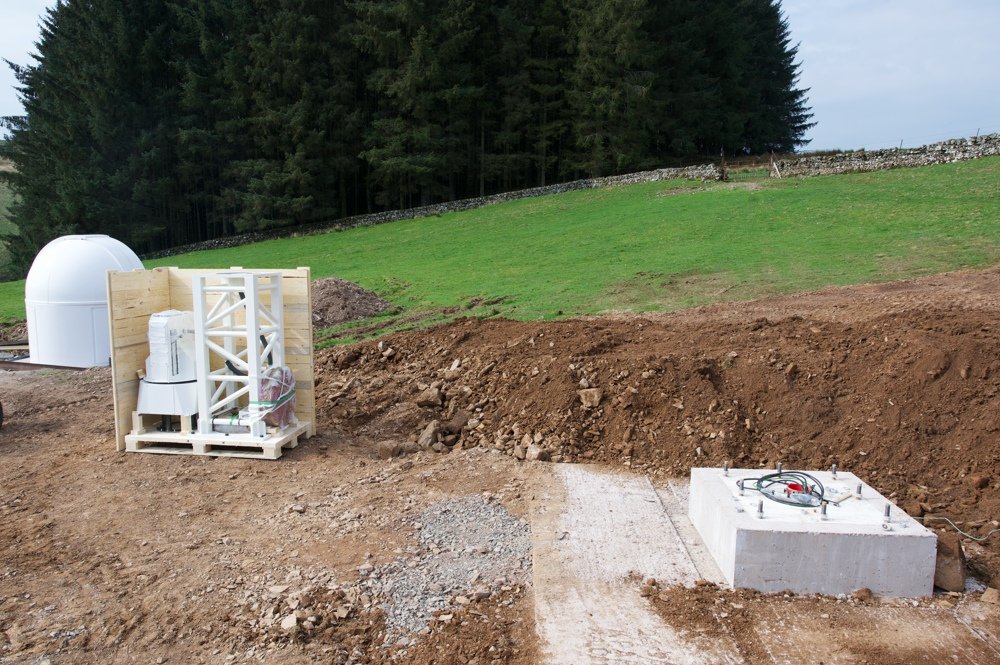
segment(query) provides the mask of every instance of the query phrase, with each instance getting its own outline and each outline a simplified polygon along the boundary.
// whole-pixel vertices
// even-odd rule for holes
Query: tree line
[[[65,233],[107,233],[144,252],[241,232],[302,224],[384,209],[400,208],[694,161],[710,156],[794,150],[811,124],[804,90],[797,88],[796,50],[778,0],[187,0],[62,0],[43,15],[35,62],[25,65],[12,63],[26,115],[3,119],[9,135],[0,152],[18,167],[6,176],[17,196],[11,214],[21,233],[9,241],[18,270],[24,271],[42,243]]]

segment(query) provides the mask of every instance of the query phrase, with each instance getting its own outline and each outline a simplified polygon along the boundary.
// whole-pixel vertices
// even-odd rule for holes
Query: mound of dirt
[[[686,475],[691,467],[729,464],[746,467],[827,468],[832,464],[859,474],[914,515],[948,516],[973,533],[987,533],[1000,513],[1000,329],[996,326],[1000,284],[986,279],[970,295],[940,287],[933,299],[919,283],[917,305],[908,308],[904,297],[885,303],[886,288],[843,289],[835,307],[828,291],[820,296],[830,312],[851,311],[848,317],[789,315],[749,320],[703,313],[659,318],[536,323],[467,320],[428,331],[407,333],[318,354],[318,404],[327,420],[379,440],[399,440],[386,455],[421,449],[484,446],[502,450],[516,458],[603,462],[657,475]],[[1000,581],[1000,541],[994,536],[978,562]],[[798,302],[795,310],[808,311],[808,303]]]
[[[313,323],[316,328],[330,327],[344,322],[367,318],[380,313],[392,307],[392,304],[372,292],[365,289],[354,283],[333,277],[313,281]]]

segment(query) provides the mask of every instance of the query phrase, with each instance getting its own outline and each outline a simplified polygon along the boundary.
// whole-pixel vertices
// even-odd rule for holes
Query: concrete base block
[[[748,480],[741,494],[738,480],[759,477],[774,470],[694,468],[691,473],[689,515],[727,581],[734,586],[769,592],[789,590],[798,593],[847,594],[865,586],[879,596],[898,597],[926,596],[932,594],[936,555],[936,536],[850,472],[807,472],[823,484],[828,503],[825,518],[818,507],[785,505],[763,497]],[[888,522],[885,517],[886,505],[890,508]],[[757,511],[762,500],[763,514]]]

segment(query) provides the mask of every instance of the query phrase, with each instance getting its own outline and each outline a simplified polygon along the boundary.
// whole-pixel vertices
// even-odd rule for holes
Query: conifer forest
[[[16,196],[10,214],[20,233],[9,240],[16,271],[25,272],[39,246],[67,233],[107,233],[143,253],[247,231],[323,222],[350,215],[441,202],[578,179],[704,161],[718,156],[794,151],[811,125],[805,90],[798,88],[797,50],[777,0],[207,0],[62,0],[44,14],[35,60],[13,64],[26,115],[3,118],[7,138],[0,142],[0,157],[14,162],[15,170],[3,174]]]

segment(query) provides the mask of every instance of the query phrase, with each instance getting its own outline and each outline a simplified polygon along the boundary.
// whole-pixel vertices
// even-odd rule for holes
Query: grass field
[[[399,310],[378,320],[389,328],[428,323],[460,315],[499,315],[519,319],[547,319],[621,310],[640,312],[671,310],[715,301],[744,299],[834,285],[889,280],[1000,262],[1000,157],[938,166],[871,173],[733,184],[677,182],[651,183],[522,200],[459,213],[307,237],[276,240],[243,247],[194,253],[146,263],[187,267],[311,267],[315,278],[334,275],[359,283],[397,304]],[[0,319],[23,318],[23,283],[0,284]],[[337,331],[347,339],[373,322],[362,322]]]

